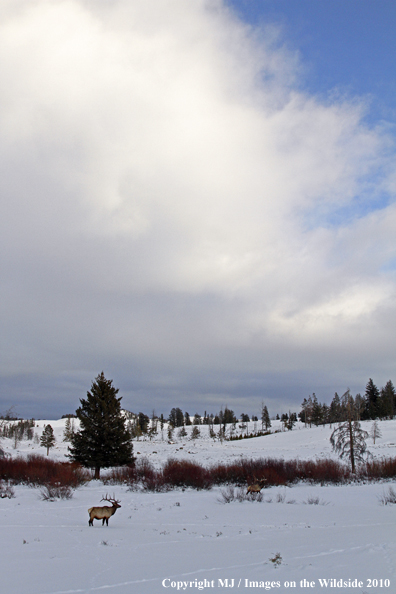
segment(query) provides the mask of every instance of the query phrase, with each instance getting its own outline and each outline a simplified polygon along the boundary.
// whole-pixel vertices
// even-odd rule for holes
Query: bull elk
[[[114,499],[116,498],[109,498],[107,495],[100,500],[102,501],[107,501],[111,503],[112,507],[107,506],[103,506],[93,507],[88,509],[89,517],[89,526],[93,526],[93,520],[95,519],[102,520],[102,527],[106,521],[108,527],[108,521],[111,516],[115,514],[116,510],[121,507],[120,502]]]
[[[251,484],[248,485],[247,494],[252,493],[259,493],[263,489],[264,485],[267,480],[266,478],[262,478],[258,480],[254,477],[255,482]]]

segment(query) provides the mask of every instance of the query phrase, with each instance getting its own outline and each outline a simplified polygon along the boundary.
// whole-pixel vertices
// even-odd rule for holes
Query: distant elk
[[[267,481],[267,479],[266,478],[262,478],[258,480],[254,477],[254,483],[248,485],[247,493],[245,494],[254,493],[260,493],[264,486]]]
[[[109,498],[106,494],[106,497],[102,498],[101,501],[107,501],[111,503],[113,507],[105,506],[93,507],[88,509],[89,517],[89,526],[93,526],[93,520],[95,519],[102,520],[102,527],[106,521],[108,527],[108,521],[111,516],[115,514],[116,510],[121,507],[120,502],[114,499],[116,498]]]

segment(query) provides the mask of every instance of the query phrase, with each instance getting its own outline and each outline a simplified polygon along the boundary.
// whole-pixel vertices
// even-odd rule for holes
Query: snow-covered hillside
[[[221,487],[207,491],[179,490],[162,493],[130,491],[124,486],[111,487],[111,492],[100,481],[93,481],[75,491],[72,500],[42,501],[39,489],[16,485],[14,499],[0,499],[2,547],[2,592],[9,594],[69,594],[103,592],[118,594],[156,594],[160,592],[234,589],[242,592],[253,587],[280,592],[354,591],[360,594],[396,593],[396,505],[382,505],[381,498],[392,488],[396,490],[396,481],[342,486],[324,486],[301,484],[291,487],[274,487],[266,489],[262,503],[251,501],[224,503]],[[293,431],[276,433],[263,437],[223,443],[209,438],[206,427],[201,427],[201,437],[194,441],[185,438],[170,444],[159,434],[155,440],[133,442],[136,456],[146,456],[157,466],[169,457],[189,458],[206,464],[241,457],[314,458],[332,455],[329,444],[330,428],[305,428],[298,424]],[[89,528],[87,508],[99,504],[106,490],[121,501],[121,507],[104,528],[97,520]],[[381,436],[374,445],[369,439],[369,449],[375,457],[396,456],[396,421],[380,422]],[[40,435],[45,424],[51,423],[58,443],[50,452],[49,458],[64,459],[68,444],[62,441],[64,421],[39,421],[35,431]],[[13,457],[31,452],[45,454],[45,449],[33,442],[20,441],[15,450],[11,440],[3,439],[2,446]],[[370,429],[371,423],[364,423],[364,429]]]
[[[232,441],[222,441],[210,438],[208,426],[200,425],[200,437],[194,441],[190,439],[193,426],[186,426],[187,437],[182,438],[178,437],[178,428],[173,433],[172,444],[167,437],[167,425],[154,436],[152,440],[140,438],[134,441],[134,455],[145,456],[156,466],[161,466],[168,457],[179,459],[192,459],[204,465],[231,459],[235,457],[260,457],[313,459],[323,457],[339,458],[332,451],[329,439],[334,427],[325,426],[306,428],[303,423],[297,423],[292,431],[283,431],[281,421],[272,421],[271,434],[261,437]],[[63,441],[65,418],[56,421],[36,420],[35,434],[37,439],[19,441],[16,447],[13,439],[3,439],[1,444],[6,453],[14,457],[31,453],[46,455],[46,449],[40,446],[38,439],[47,423],[51,424],[56,438],[56,445],[48,452],[51,459],[66,460],[68,443]],[[379,422],[381,437],[374,443],[370,438],[367,443],[370,453],[375,457],[396,457],[396,420]],[[261,423],[250,422],[245,429],[236,428],[241,433],[250,433],[261,429]],[[366,421],[361,423],[362,428],[369,432],[374,422]],[[216,433],[219,427],[215,425]],[[74,420],[77,428],[78,421]]]

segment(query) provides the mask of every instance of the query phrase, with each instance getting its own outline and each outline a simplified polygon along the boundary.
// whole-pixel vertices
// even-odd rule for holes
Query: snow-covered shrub
[[[383,505],[392,504],[396,504],[396,490],[391,486],[390,486],[387,493],[384,492],[379,498],[381,504]]]
[[[0,498],[8,498],[10,499],[16,496],[13,488],[11,484],[2,480],[0,480]]]
[[[53,501],[58,498],[59,499],[71,499],[73,495],[73,490],[70,486],[66,485],[62,485],[61,483],[57,483],[53,484],[48,484],[43,487],[40,492],[41,499],[47,501]]]
[[[328,505],[328,503],[320,499],[319,496],[309,496],[306,501],[302,502],[305,504],[312,505]]]

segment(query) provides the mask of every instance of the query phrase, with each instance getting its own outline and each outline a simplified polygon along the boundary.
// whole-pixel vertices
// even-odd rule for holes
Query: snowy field
[[[42,501],[39,489],[16,485],[14,499],[1,499],[1,543],[2,591],[6,594],[64,594],[103,592],[111,594],[175,592],[273,590],[277,592],[328,591],[334,593],[349,591],[367,594],[385,592],[396,594],[396,505],[381,505],[381,498],[392,487],[396,490],[396,481],[342,486],[299,485],[264,489],[264,502],[222,503],[221,487],[209,491],[177,490],[166,493],[131,492],[125,487],[106,488],[100,481],[93,481],[76,490],[71,500]],[[292,432],[282,432],[259,438],[220,443],[209,438],[206,427],[201,427],[201,438],[193,442],[188,437],[170,444],[159,433],[155,441],[134,441],[134,452],[139,457],[144,455],[157,466],[169,457],[192,459],[205,464],[243,457],[264,457],[314,459],[333,456],[329,444],[330,428],[309,428],[298,424]],[[98,520],[89,528],[87,508],[98,504],[107,491],[121,501],[121,507],[104,528]],[[396,421],[380,422],[382,436],[375,443],[368,441],[369,449],[375,457],[396,457]],[[62,441],[64,421],[39,421],[35,431],[40,434],[45,423],[50,422],[57,437],[57,445],[50,453],[49,458],[64,459],[68,444]],[[3,438],[2,447],[13,457],[27,452],[45,454],[45,449],[32,442],[21,441],[15,449],[11,441]],[[362,423],[368,431],[373,423]]]

